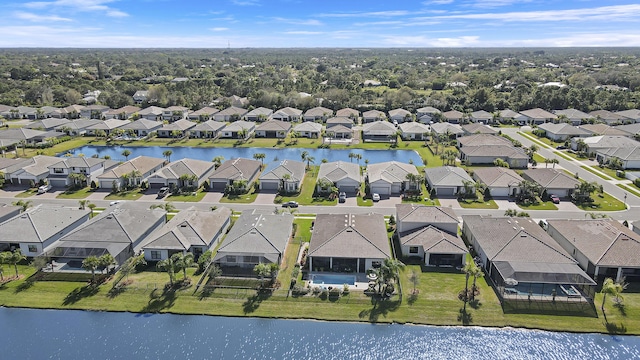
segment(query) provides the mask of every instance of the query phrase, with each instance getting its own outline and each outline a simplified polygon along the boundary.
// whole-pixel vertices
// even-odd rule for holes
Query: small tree
[[[20,201],[13,202],[13,205],[22,207],[21,212],[26,212],[32,205],[32,201],[28,200],[18,200]]]
[[[221,165],[224,160],[224,157],[222,156],[217,156],[213,158],[212,162],[214,163],[216,168],[217,168]]]
[[[124,156],[126,161],[128,161],[128,157],[131,155],[131,151],[127,149],[126,149],[120,154],[123,156]]]
[[[118,264],[111,254],[107,253],[98,258],[99,262],[99,268],[101,268],[103,272],[104,271],[108,270],[109,266]]]
[[[255,274],[259,277],[261,282],[261,286],[264,287],[264,279],[265,277],[270,275],[271,274],[271,270],[269,264],[262,263],[258,263],[260,264],[255,265],[253,270]]]
[[[7,258],[8,252],[0,252],[0,281],[3,281],[4,279],[4,270],[3,263],[4,265],[7,261]]]
[[[82,267],[86,270],[91,271],[92,275],[92,283],[96,282],[95,281],[95,273],[96,269],[100,266],[101,263],[98,257],[94,256],[89,256],[83,260],[82,263]]]
[[[169,258],[159,261],[156,265],[157,269],[164,271],[168,273],[170,282],[170,286],[173,286],[174,282],[175,274],[176,267],[173,260],[173,256]]]
[[[162,154],[166,159],[167,157],[167,161],[170,162],[170,159],[173,152],[171,151],[173,150],[165,150],[165,152],[164,150]]]
[[[620,294],[624,289],[622,284],[614,282],[612,278],[606,278],[603,283],[601,291],[603,297],[601,309],[603,313],[605,312],[605,308],[604,308],[607,295],[611,295],[616,297],[616,298],[620,297]]]
[[[413,286],[412,294],[415,295],[417,294],[416,288],[419,282],[419,274],[416,270],[412,270],[410,274],[409,275],[409,279]]]
[[[256,160],[260,160],[261,162],[261,167],[264,167],[264,159],[266,158],[266,154],[264,153],[255,153],[254,152],[253,157]]]

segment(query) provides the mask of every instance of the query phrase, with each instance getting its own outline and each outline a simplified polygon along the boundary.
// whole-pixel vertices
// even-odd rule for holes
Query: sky
[[[332,0],[52,0],[33,1],[1,0],[0,11],[4,16],[0,26],[0,47],[139,48],[156,48],[335,47],[360,48],[383,47],[571,47],[594,46],[640,46],[640,2],[620,0],[428,0],[424,1]]]

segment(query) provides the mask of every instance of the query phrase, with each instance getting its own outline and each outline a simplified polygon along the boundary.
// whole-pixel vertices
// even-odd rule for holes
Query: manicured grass
[[[572,159],[577,160],[590,160],[586,157],[582,157],[578,155],[578,154],[571,151],[563,151],[562,153]]]
[[[625,185],[627,184],[617,184],[617,186],[624,190],[629,192],[638,197],[640,197],[640,189],[639,189],[633,184]]]
[[[544,148],[551,148],[553,147],[541,140],[545,139],[547,138],[539,138],[529,133],[522,132],[518,132],[518,134],[530,140],[540,146]]]
[[[23,155],[23,151],[19,148],[18,151],[19,156],[24,157],[32,157],[40,153],[43,155],[54,156],[57,154],[66,152],[69,150],[89,144],[93,144],[94,138],[92,137],[75,137],[69,140],[55,145],[49,148],[39,149],[26,149],[25,155]]]
[[[584,204],[578,205],[578,209],[579,208],[586,211],[618,211],[625,210],[626,208],[623,202],[617,199],[609,194],[605,192],[604,194],[595,193],[591,195],[591,198],[594,199],[594,202],[589,204]]]
[[[532,138],[549,146],[550,147],[554,147],[554,148],[559,145],[563,145],[565,143],[563,142],[556,142],[546,137],[540,137],[536,135],[531,132],[524,132]]]
[[[533,158],[537,163],[539,167],[541,164],[545,164],[544,161],[545,161],[545,157],[542,156],[537,153],[534,153]]]
[[[617,170],[611,169],[607,167],[602,167],[598,166],[594,168],[606,174],[612,178],[615,179],[622,180],[627,179],[623,176],[621,177],[617,175]],[[634,169],[630,169],[627,171],[637,171]]]
[[[83,199],[90,195],[94,190],[87,186],[87,187],[82,188],[77,190],[68,190],[56,196],[56,198],[63,199]]]
[[[564,159],[569,161],[573,161],[573,159],[564,152],[558,151],[554,153],[556,154]]]
[[[29,189],[14,196],[16,198],[27,198],[37,194],[37,188],[31,188],[33,189]]]
[[[199,189],[195,192],[195,196],[191,193],[178,195],[171,194],[163,200],[168,201],[191,202],[198,202],[202,200],[205,196],[206,192],[201,189]]]
[[[366,199],[360,196],[358,196],[357,199],[357,205],[360,206],[370,207],[374,204],[371,198],[368,198]]]
[[[582,169],[586,170],[591,173],[605,180],[613,180],[612,178],[607,175],[601,173],[597,171],[593,168],[589,166],[581,166]],[[598,170],[602,170],[600,169],[598,168]]]
[[[289,201],[296,201],[301,205],[315,205],[332,206],[337,204],[337,199],[331,200],[325,197],[314,197],[314,195],[317,179],[317,173],[319,169],[319,166],[311,166],[311,170],[307,170],[299,195],[283,196],[277,195],[275,199],[275,203],[283,203]]]
[[[431,199],[425,183],[421,183],[421,194],[419,197],[415,197],[403,196],[401,200],[403,204],[404,203],[416,203],[423,204],[429,206],[440,206],[440,202],[437,198]]]
[[[221,203],[253,203],[255,200],[258,194],[253,187],[252,187],[250,191],[249,192],[245,194],[235,195],[224,195],[220,200]]]
[[[525,210],[556,210],[558,209],[554,203],[550,201],[545,201],[543,202],[538,202],[537,204],[525,205],[521,203],[517,203],[517,206]]]
[[[116,193],[111,193],[104,198],[104,200],[135,200],[139,199],[142,195],[141,189],[133,189],[135,190],[123,191]]]
[[[462,208],[477,209],[498,209],[498,206],[493,199],[485,200],[483,194],[477,192],[477,199],[459,199],[458,202]]]

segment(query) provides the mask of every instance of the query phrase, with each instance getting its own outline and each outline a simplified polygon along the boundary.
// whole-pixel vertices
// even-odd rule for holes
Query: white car
[[[372,193],[372,199],[375,203],[376,202],[380,201],[380,195],[378,193],[374,193],[373,195]]]

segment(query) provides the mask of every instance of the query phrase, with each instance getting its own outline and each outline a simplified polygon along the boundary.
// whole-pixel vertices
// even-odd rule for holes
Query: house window
[[[35,245],[28,245],[28,251],[31,253],[36,253],[38,250],[37,246]]]
[[[247,263],[259,263],[259,257],[257,256],[244,256],[244,262]]]
[[[381,266],[381,261],[372,261],[372,267],[375,268],[380,268]]]
[[[57,174],[62,174],[64,172],[62,168],[54,168],[54,173]]]
[[[411,246],[409,249],[409,253],[412,254],[417,254],[419,251],[417,246]]]
[[[151,251],[151,259],[154,260],[161,260],[161,252],[159,251]]]
[[[236,256],[234,255],[227,255],[227,262],[230,263],[236,263]]]

